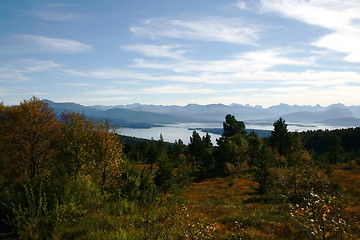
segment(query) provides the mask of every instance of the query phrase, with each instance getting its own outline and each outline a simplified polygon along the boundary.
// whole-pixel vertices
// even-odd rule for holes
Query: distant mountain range
[[[74,103],[57,103],[49,100],[45,100],[57,113],[74,111],[82,113],[88,117],[95,120],[107,119],[111,122],[121,127],[125,127],[146,128],[161,124],[174,123],[218,122],[224,121],[225,115],[230,114],[234,115],[238,120],[245,121],[260,121],[273,122],[282,116],[287,122],[304,123],[320,123],[327,125],[350,127],[360,126],[360,106],[346,106],[342,104],[335,104],[325,107],[319,105],[313,106],[307,106],[280,104],[272,107],[264,108],[261,106],[255,106],[236,104],[227,105],[219,104],[200,105],[196,104],[191,104],[184,106],[178,106],[174,105],[170,106],[134,104],[127,105],[107,106],[100,105],[92,106],[85,106]]]

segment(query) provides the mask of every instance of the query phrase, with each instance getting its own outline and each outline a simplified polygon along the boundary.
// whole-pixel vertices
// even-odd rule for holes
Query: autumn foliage
[[[217,141],[217,146],[213,146],[209,133],[202,137],[194,131],[187,146],[180,140],[172,144],[164,142],[161,134],[159,141],[133,140],[124,144],[110,123],[106,121],[97,122],[90,120],[80,113],[66,111],[59,116],[44,102],[34,97],[15,106],[0,106],[0,239],[140,239],[352,239],[359,235],[359,188],[357,183],[360,175],[356,150],[345,158],[339,137],[333,137],[329,144],[329,151],[322,154],[309,150],[303,138],[304,133],[290,133],[283,118],[274,122],[274,130],[269,138],[263,140],[254,133],[246,133],[245,124],[231,115],[227,115],[223,124],[224,133]],[[305,139],[312,139],[315,133],[306,133]],[[347,163],[340,163],[347,158],[352,159]]]

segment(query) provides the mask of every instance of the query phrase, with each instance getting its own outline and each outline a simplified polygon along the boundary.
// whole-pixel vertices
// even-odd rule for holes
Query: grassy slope
[[[283,211],[286,207],[282,205],[262,203],[258,201],[259,196],[255,194],[253,188],[257,185],[249,178],[242,178],[230,179],[219,178],[215,179],[211,179],[198,183],[193,183],[184,193],[184,197],[188,202],[189,207],[194,215],[201,215],[205,218],[216,222],[217,229],[216,234],[216,239],[236,239],[240,238],[249,239],[298,239],[298,234],[288,223],[289,216]],[[291,238],[288,236],[294,236]]]
[[[298,225],[290,217],[288,204],[260,201],[260,196],[255,193],[253,189],[256,185],[249,177],[233,178],[215,178],[193,183],[189,186],[176,198],[168,196],[175,201],[160,201],[160,205],[142,207],[133,202],[123,201],[108,202],[103,205],[86,212],[80,221],[59,223],[57,230],[53,237],[55,239],[209,239],[230,240],[234,239],[261,240],[265,239],[288,240],[295,240],[308,239],[300,229]],[[360,233],[360,209],[359,205],[360,197],[360,167],[349,169],[342,167],[337,167],[334,172],[334,178],[342,187],[344,194],[343,200],[345,207],[344,213],[351,228],[351,239],[359,239]],[[185,204],[179,204],[182,197]],[[140,170],[147,165],[139,165]]]
[[[194,183],[185,190],[183,196],[188,203],[188,207],[192,215],[201,216],[209,221],[215,222],[217,230],[214,234],[217,239],[306,239],[306,236],[299,229],[297,224],[290,217],[288,204],[276,204],[259,201],[259,196],[254,192],[253,187],[257,184],[249,178],[240,178],[232,179],[216,178],[197,183]],[[350,170],[345,168],[337,167],[334,172],[334,178],[340,185],[344,192],[344,216],[347,216],[351,226],[352,239],[360,239],[356,237],[360,232],[360,208],[359,204],[360,200],[360,168]]]

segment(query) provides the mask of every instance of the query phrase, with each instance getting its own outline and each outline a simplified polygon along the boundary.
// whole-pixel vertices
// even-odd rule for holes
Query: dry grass
[[[212,179],[209,179],[205,181],[194,183],[185,190],[184,196],[190,204],[203,203],[214,205],[228,205],[241,204],[244,200],[248,198],[248,195],[254,193],[253,187],[257,184],[248,178],[238,178],[233,180],[222,178],[216,178]]]
[[[333,173],[334,174],[334,178],[340,185],[344,193],[343,199],[344,203],[344,209],[345,215],[352,224],[354,232],[359,234],[359,237],[356,239],[360,239],[360,167],[349,169],[343,166],[341,167],[336,167]]]
[[[259,201],[260,197],[253,189],[257,184],[249,178],[237,178],[233,179],[219,178],[214,178],[199,182],[195,182],[185,189],[182,197],[186,200],[189,211],[193,216],[200,217],[210,222],[214,222],[217,229],[216,235],[216,239],[307,239],[298,229],[296,223],[291,220],[287,204],[272,204]],[[348,169],[337,167],[334,172],[334,180],[345,190],[346,198],[346,206],[344,211],[350,220],[354,239],[360,231],[359,227],[360,217],[360,173],[359,169]]]
[[[290,239],[286,233],[293,232],[288,223],[281,220],[281,210],[279,205],[273,205],[256,202],[248,203],[250,199],[258,199],[259,197],[253,189],[257,184],[249,178],[237,178],[233,179],[217,178],[205,180],[204,182],[194,183],[185,190],[183,196],[187,201],[189,210],[193,215],[200,216],[216,223],[217,231],[217,239],[237,239],[241,238],[250,239]]]

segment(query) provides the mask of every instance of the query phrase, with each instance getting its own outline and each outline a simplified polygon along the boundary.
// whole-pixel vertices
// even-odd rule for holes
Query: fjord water
[[[154,127],[145,129],[133,128],[119,128],[118,133],[122,135],[146,139],[151,139],[158,140],[161,133],[165,142],[173,142],[180,139],[186,144],[188,144],[195,128],[201,137],[207,134],[199,129],[205,129],[203,128],[212,129],[222,129],[222,123],[220,122],[218,123],[187,123],[165,124],[160,127]],[[294,123],[288,122],[288,131],[298,131],[300,132],[309,130],[328,129],[330,130],[344,128],[340,126],[328,126],[315,123],[304,124]],[[273,130],[272,122],[258,122],[254,121],[252,122],[246,122],[246,129]],[[209,133],[212,141],[215,146],[216,142],[216,139],[221,136],[218,134]]]
[[[192,129],[207,128],[222,128],[222,123],[179,123],[175,124],[165,124],[160,127],[154,127],[145,129],[131,128],[121,128],[117,131],[122,135],[129,136],[146,139],[151,139],[158,140],[161,133],[165,142],[173,142],[180,139],[186,144],[188,144],[193,131]],[[220,135],[216,134],[209,133],[211,137],[213,144],[217,143],[215,139],[220,137]],[[206,133],[197,130],[200,136],[204,136]]]

